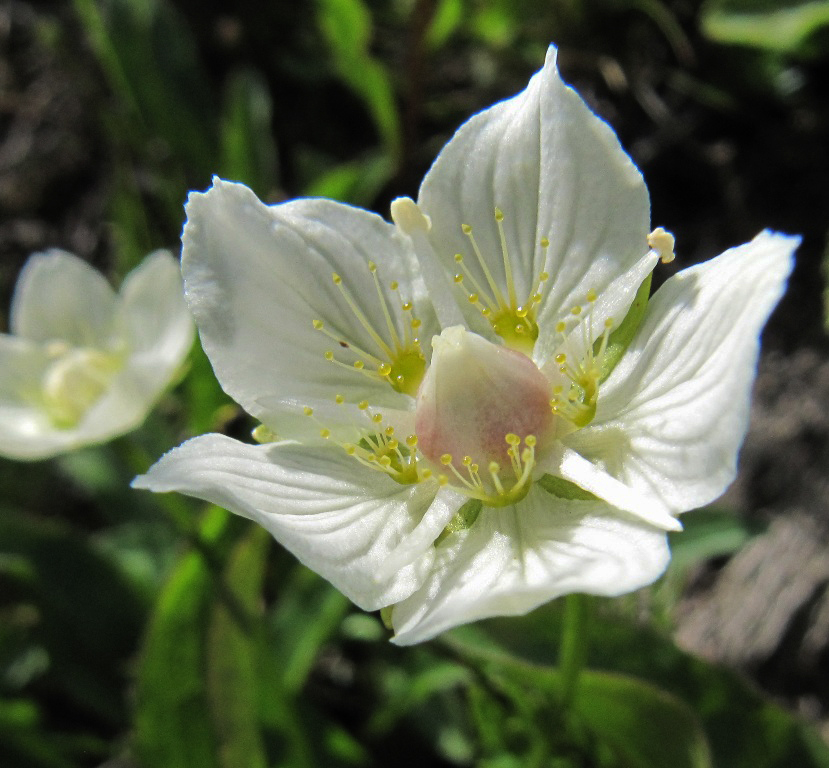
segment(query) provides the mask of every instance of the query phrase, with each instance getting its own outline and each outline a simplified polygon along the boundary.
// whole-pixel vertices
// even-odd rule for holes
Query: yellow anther
[[[371,418],[374,423],[378,423],[382,422],[383,417],[381,413],[374,413]]]
[[[540,273],[539,277],[539,281],[541,282],[545,282],[549,279],[549,275],[550,274],[545,271]]]
[[[467,235],[471,234],[472,232],[472,228],[470,225],[466,224],[462,224],[461,229],[462,227],[462,232]]]
[[[378,373],[383,376],[388,376],[391,372],[391,366],[387,363],[382,363],[378,368]]]
[[[496,475],[500,470],[500,465],[495,461],[491,461],[488,466],[488,470],[492,475]]]
[[[559,353],[554,358],[555,362],[559,363],[560,364],[566,362],[567,357],[565,353]]]
[[[463,262],[463,258],[462,254],[458,253],[457,252],[454,256],[455,263],[459,263],[459,264]]]
[[[468,296],[468,301],[472,304],[478,303],[479,297],[477,293],[473,293]]]
[[[394,430],[395,431],[393,426],[389,426],[385,428],[385,434],[389,437],[390,437],[394,434]]]
[[[326,350],[324,354],[324,358],[329,361],[332,361],[334,358],[333,351],[329,350]]]
[[[400,284],[396,281],[391,281],[390,286],[390,290],[394,291],[398,290]]]
[[[586,297],[588,302],[592,303],[596,301],[597,299],[597,295],[595,291],[591,289],[592,290],[588,290]]]
[[[575,316],[576,316],[580,315],[582,311],[582,307],[578,305],[575,305],[571,310],[571,314]]]
[[[541,248],[545,248],[549,247],[550,243],[549,239],[546,237],[542,237],[540,241]]]
[[[324,326],[324,325],[322,321],[318,319],[314,319],[312,322],[314,329],[318,330],[322,330]]]
[[[369,406],[369,405],[368,401],[364,400],[358,403],[358,408],[361,410],[366,410]]]
[[[441,463],[446,466],[450,465],[452,462],[452,458],[451,454],[447,453],[441,455],[440,460]]]
[[[416,435],[412,434],[412,435],[407,436],[405,440],[406,444],[409,448],[415,448],[418,442],[418,439]]]
[[[334,284],[339,286],[342,282],[342,278],[336,273],[332,273],[332,279]]]
[[[365,365],[364,361],[358,360],[353,363],[353,367],[357,370],[363,370],[365,366]]]
[[[330,438],[331,434],[330,430],[326,428],[324,428],[320,430],[320,435],[321,437],[326,439]]]
[[[448,485],[449,481],[449,477],[443,474],[439,474],[437,480],[438,478],[438,481],[439,485],[444,486]]]
[[[408,301],[403,303],[402,304],[401,306],[403,310],[407,312],[412,310],[413,306],[412,302]]]
[[[567,330],[567,325],[564,321],[560,321],[556,323],[555,327],[555,331],[558,333],[563,333]]]
[[[495,213],[494,211],[495,219],[498,222],[502,222],[504,219],[504,215],[500,208],[495,207]]]
[[[612,328],[614,323],[613,318],[609,317],[604,321],[604,326],[607,330],[608,329]]]
[[[356,452],[356,446],[353,444],[347,443],[343,444],[343,448],[346,454],[353,456]]]
[[[413,318],[411,322],[411,327],[416,330],[417,329],[421,327],[422,323],[422,321],[418,318]]]
[[[519,445],[521,441],[520,437],[516,434],[512,433],[508,433],[505,437],[505,441],[511,446],[515,446]]]
[[[524,441],[527,446],[533,448],[537,443],[537,439],[535,435],[527,435]]]
[[[368,264],[368,268],[371,273],[375,273],[377,269],[377,265],[373,261],[369,261]]]
[[[341,405],[345,402],[345,398],[342,394],[338,394],[336,395],[335,396],[335,403]]]
[[[309,416],[309,417],[313,415],[313,410],[311,407],[305,406],[303,409],[304,415]]]
[[[468,456],[464,456],[462,460],[462,464],[466,467],[470,467],[473,462],[472,457],[467,455]]]
[[[455,275],[454,276],[454,282],[457,284],[461,284],[463,281],[463,275],[459,273]]]

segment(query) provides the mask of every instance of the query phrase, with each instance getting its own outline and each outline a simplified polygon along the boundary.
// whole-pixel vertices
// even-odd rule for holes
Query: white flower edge
[[[734,248],[705,263],[684,270],[669,279],[652,297],[644,319],[624,356],[602,387],[596,417],[591,424],[566,438],[563,442],[627,487],[674,514],[707,504],[720,496],[736,475],[738,452],[747,431],[751,389],[756,371],[760,332],[783,293],[800,238],[764,231],[750,242]],[[589,490],[602,496],[601,485]]]
[[[618,596],[651,583],[662,574],[670,559],[666,533],[630,518],[601,502],[556,500],[537,485],[520,505],[499,509],[483,508],[471,528],[450,534],[436,549],[435,561],[428,579],[411,597],[394,606],[390,616],[395,633],[392,641],[400,646],[422,642],[456,626],[492,616],[522,615],[560,595],[577,592],[606,596]]]
[[[165,250],[152,253],[125,278],[117,295],[99,273],[82,260],[69,253],[55,250],[34,255],[23,269],[13,300],[11,329],[21,335],[0,335],[0,455],[17,460],[45,459],[82,446],[104,442],[139,427],[166,386],[176,374],[193,342],[194,327],[182,295],[182,285],[177,260]],[[122,368],[115,374],[103,394],[73,427],[58,428],[26,392],[37,392],[49,363],[46,346],[50,342],[87,345],[108,352],[126,347]]]
[[[465,498],[447,489],[437,493],[436,481],[404,486],[375,471],[360,466],[339,449],[321,449],[288,442],[257,446],[247,445],[221,435],[209,434],[190,440],[162,457],[147,473],[133,480],[133,487],[158,492],[178,491],[214,503],[260,524],[303,563],[322,575],[358,606],[370,611],[405,599],[426,580],[434,559],[433,543],[457,511]]]

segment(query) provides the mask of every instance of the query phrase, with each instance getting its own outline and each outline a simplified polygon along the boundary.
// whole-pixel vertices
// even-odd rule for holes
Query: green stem
[[[565,608],[560,651],[558,664],[561,677],[561,698],[562,704],[565,709],[570,707],[575,696],[579,677],[586,663],[588,646],[586,629],[588,617],[588,597],[580,594],[571,594],[565,597]]]

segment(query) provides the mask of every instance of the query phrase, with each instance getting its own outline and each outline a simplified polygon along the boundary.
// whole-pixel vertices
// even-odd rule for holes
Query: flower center
[[[454,282],[464,288],[471,285],[472,291],[466,294],[468,299],[490,323],[495,333],[500,336],[508,347],[530,355],[540,332],[536,320],[536,308],[541,300],[544,285],[549,278],[548,273],[542,271],[535,282],[533,289],[523,301],[519,302],[513,274],[512,263],[504,230],[504,215],[500,208],[495,208],[495,219],[498,230],[506,285],[506,294],[502,291],[491,272],[474,236],[471,225],[462,224],[462,231],[468,238],[479,267],[483,273],[486,285],[482,284],[466,266],[462,254],[456,254],[454,259],[461,271],[454,276]],[[545,237],[539,242],[544,252],[549,246],[549,240]]]
[[[53,359],[43,376],[41,394],[43,407],[55,426],[62,429],[68,429],[77,425],[86,413],[98,400],[108,387],[113,376],[122,366],[120,356],[90,348],[72,348],[62,342],[53,342],[46,350]]]
[[[337,343],[340,353],[349,357],[348,361],[337,358],[332,348],[324,353],[327,360],[373,379],[385,380],[397,391],[414,397],[425,372],[426,364],[417,335],[422,322],[414,315],[412,301],[399,300],[398,305],[403,316],[403,332],[399,333],[377,274],[377,264],[368,261],[368,268],[372,276],[385,324],[385,329],[376,328],[360,307],[337,273],[332,273],[332,279],[352,313],[375,345],[375,351],[368,351],[358,346],[344,336],[328,329],[320,319],[313,319],[313,327]],[[394,281],[388,285],[396,293],[400,286]]]
[[[464,493],[491,506],[503,506],[517,502],[529,491],[537,452],[553,434],[555,418],[550,407],[550,385],[534,363],[524,354],[490,342],[460,326],[452,326],[433,338],[433,359],[418,393],[415,420],[419,451],[435,465],[446,467],[448,480]]]

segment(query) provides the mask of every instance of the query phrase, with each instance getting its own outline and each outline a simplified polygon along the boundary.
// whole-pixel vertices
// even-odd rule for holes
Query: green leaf
[[[399,157],[402,131],[391,79],[386,67],[371,56],[369,47],[372,35],[372,21],[370,12],[361,0],[317,0],[318,19],[319,27],[329,46],[339,77],[364,103],[373,120],[387,153],[394,158]]]
[[[369,156],[361,160],[337,165],[318,175],[305,191],[305,196],[316,197],[324,197],[356,205],[368,206],[376,199],[377,195],[393,174],[394,167],[387,154]]]
[[[575,713],[594,735],[611,746],[623,759],[623,764],[629,768],[710,768],[711,760],[705,736],[698,719],[687,704],[669,693],[643,681],[617,674],[586,671],[580,676],[573,704]]]
[[[462,23],[464,8],[463,0],[441,0],[438,4],[425,36],[426,45],[433,50],[441,48],[449,39]]]
[[[214,601],[214,583],[203,555],[191,552],[182,557],[161,594],[149,626],[137,675],[136,705],[134,734],[136,750],[143,764],[168,768],[186,768],[197,765],[201,768],[223,768],[218,752],[218,739],[211,720],[210,700],[205,671],[207,629]],[[201,527],[205,541],[216,542],[222,537],[228,519],[226,512],[213,510]]]
[[[703,6],[701,24],[704,34],[716,42],[747,46],[782,53],[808,53],[808,41],[813,34],[829,23],[829,2],[822,0],[805,1],[801,0],[710,0]]]
[[[683,531],[669,533],[672,553],[672,568],[683,569],[710,558],[734,553],[759,531],[736,516],[734,512],[726,509],[712,507],[694,511],[682,517]]]
[[[256,71],[242,70],[234,73],[230,78],[224,91],[221,131],[221,153],[220,176],[247,184],[260,198],[266,199],[276,186],[277,152],[272,130],[272,105],[267,83]]]
[[[261,622],[242,627],[240,617],[231,612],[226,604],[218,600],[213,606],[207,630],[207,694],[210,713],[217,737],[218,762],[224,768],[268,768],[258,724],[258,705],[257,644],[255,639],[262,628]],[[263,529],[252,525],[232,551],[224,575],[225,583],[249,617],[258,618],[267,555],[272,537]]]

